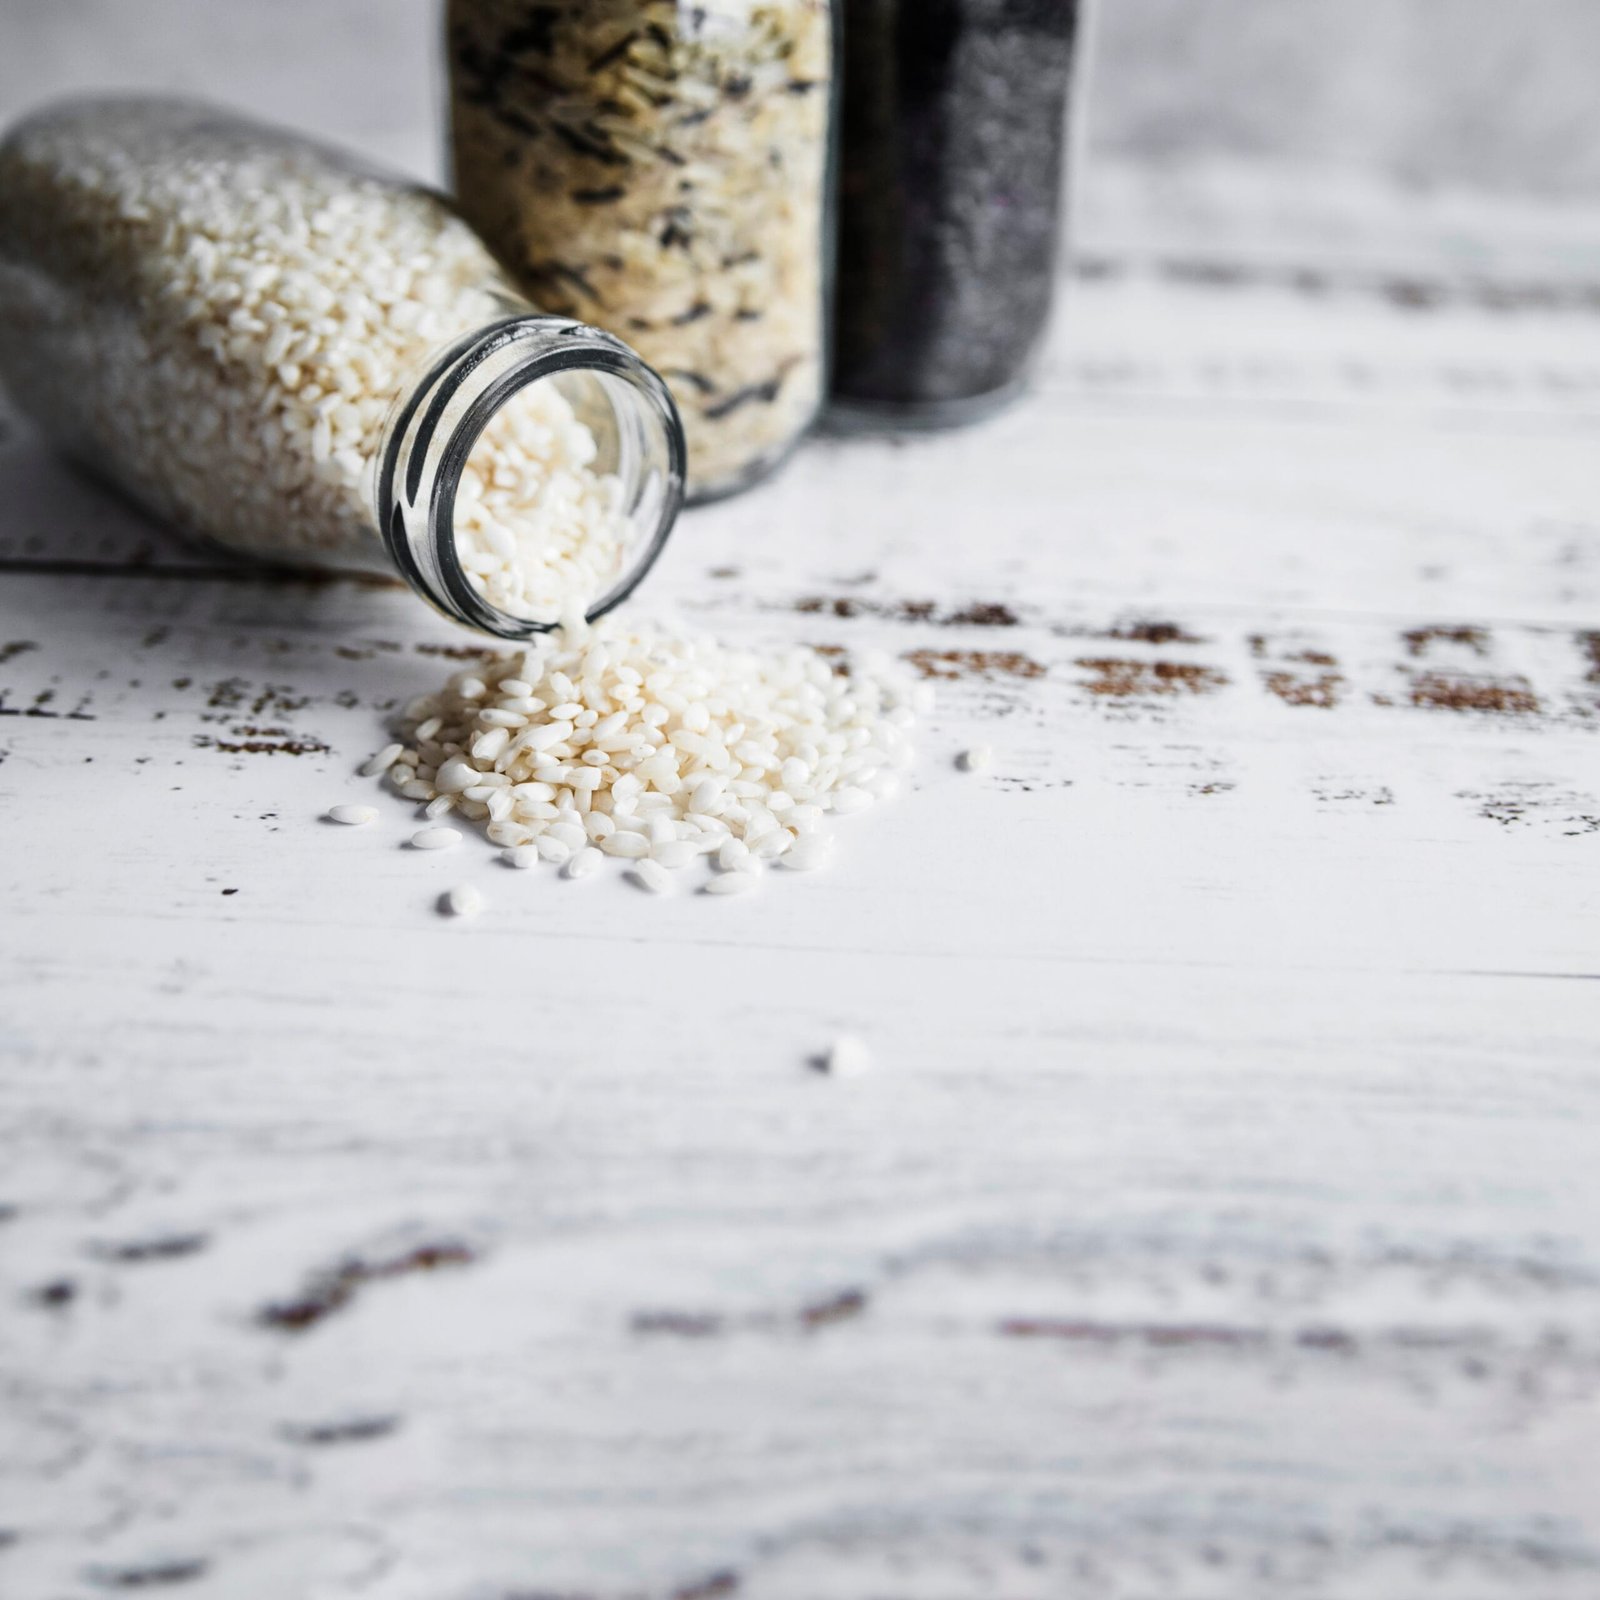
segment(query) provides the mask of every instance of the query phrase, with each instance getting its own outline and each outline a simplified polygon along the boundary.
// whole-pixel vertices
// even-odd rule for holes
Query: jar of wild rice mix
[[[673,403],[662,381],[614,336],[537,310],[514,292],[480,242],[442,198],[296,136],[193,103],[127,98],[74,102],[34,115],[0,143],[0,383],[51,439],[147,507],[225,549],[291,565],[388,566],[452,619],[490,634],[523,639],[578,611],[597,616],[629,593],[657,555],[681,503],[685,446]]]
[[[455,180],[461,209],[532,298],[622,336],[661,372],[673,390],[687,431],[690,497],[703,500],[741,489],[776,465],[813,420],[822,396],[831,230],[829,203],[833,21],[829,0],[450,0],[448,40]]]

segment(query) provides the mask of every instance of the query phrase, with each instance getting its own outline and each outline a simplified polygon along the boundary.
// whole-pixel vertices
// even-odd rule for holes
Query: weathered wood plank
[[[1084,284],[1035,404],[975,434],[905,444],[822,440],[769,492],[685,519],[649,601],[723,634],[902,654],[939,684],[913,794],[846,831],[839,868],[727,904],[505,871],[482,846],[442,861],[403,851],[411,810],[386,797],[370,831],[320,826],[399,701],[433,685],[463,641],[400,591],[221,574],[48,463],[16,425],[0,448],[0,803],[7,807],[0,1088],[0,1591],[31,1597],[163,1584],[197,1596],[823,1595],[1588,1596],[1600,1581],[1600,1194],[1594,860],[1600,841],[1596,327],[1586,311],[1449,302],[1418,313],[1357,287],[1317,294],[1114,275]],[[841,1029],[868,1037],[878,1070],[835,1083],[806,1064]],[[432,898],[467,878],[492,902],[475,926],[439,922]],[[959,775],[949,758],[978,736],[998,749],[992,774]]]

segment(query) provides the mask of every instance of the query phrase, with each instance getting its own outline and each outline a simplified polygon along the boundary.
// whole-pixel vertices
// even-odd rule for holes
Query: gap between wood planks
[[[242,562],[238,565],[163,565],[156,562],[124,559],[102,561],[47,558],[38,559],[0,556],[0,573],[44,577],[137,578],[279,586],[352,584],[363,587],[398,589],[404,587],[398,578],[360,571],[283,568]]]

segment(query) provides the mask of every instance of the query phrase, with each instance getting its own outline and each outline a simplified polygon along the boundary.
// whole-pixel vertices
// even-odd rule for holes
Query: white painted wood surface
[[[403,592],[220,572],[50,462],[19,424],[0,442],[0,799],[5,815],[0,936],[0,1595],[51,1600],[135,1589],[199,1597],[757,1597],[1588,1597],[1600,1592],[1600,510],[1600,317],[1592,297],[1357,274],[1299,285],[1113,269],[1080,283],[1034,400],[980,432],[911,442],[820,441],[762,493],[686,518],[643,604],[728,635],[913,654],[941,684],[912,794],[846,826],[838,868],[728,902],[504,870],[479,840],[451,858],[405,851],[412,810],[355,776],[395,703],[433,685],[462,641]],[[834,1082],[807,1063],[845,1029],[871,1043],[874,1072]],[[491,909],[470,926],[440,920],[433,898],[457,880],[479,885]],[[373,798],[382,821],[358,832],[318,822],[328,804]],[[998,751],[990,774],[960,775],[951,757],[979,737]]]

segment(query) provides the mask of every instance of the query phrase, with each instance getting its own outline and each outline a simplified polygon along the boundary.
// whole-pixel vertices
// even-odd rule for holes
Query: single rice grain
[[[412,848],[428,851],[448,849],[455,847],[460,841],[462,836],[457,830],[446,827],[433,827],[419,831],[412,836],[410,842]]]
[[[470,885],[459,885],[445,892],[440,898],[440,908],[445,914],[462,918],[475,916],[483,910],[486,901],[480,891]]]

